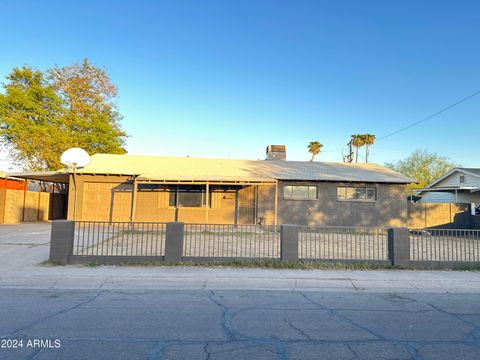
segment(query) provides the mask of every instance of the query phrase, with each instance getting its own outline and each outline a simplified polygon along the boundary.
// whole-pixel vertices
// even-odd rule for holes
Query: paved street
[[[480,359],[480,273],[444,271],[348,271],[159,267],[95,267],[69,266],[46,267],[36,265],[48,257],[49,224],[23,224],[18,226],[0,226],[0,338],[23,340],[23,348],[14,349],[0,348],[0,359],[307,359]],[[29,340],[44,340],[43,347],[26,347]],[[60,341],[60,348],[49,348],[45,345],[54,346],[56,338]]]
[[[65,290],[1,289],[0,294],[0,305],[2,312],[0,331],[3,337],[14,339],[61,339],[60,349],[42,349],[0,350],[0,358],[71,359],[262,359],[478,359],[480,355],[480,302],[477,294],[414,294],[329,292],[315,291],[195,290]]]

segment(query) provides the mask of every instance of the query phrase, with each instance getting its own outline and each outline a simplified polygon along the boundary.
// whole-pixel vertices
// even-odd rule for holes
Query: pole
[[[209,184],[207,180],[206,187],[206,207],[205,218],[207,225],[209,221],[209,214],[210,200],[209,191],[210,193]]]
[[[133,181],[132,199],[131,203],[130,222],[134,222],[135,220],[136,203],[137,201],[138,184],[136,178],[136,176]]]
[[[276,227],[277,223],[277,219],[278,201],[278,180],[275,184],[275,191],[274,208],[274,224]]]
[[[23,200],[22,213],[22,217],[21,221],[24,222],[25,220],[25,215],[26,197],[28,185],[28,180],[25,180],[24,193]]]
[[[74,163],[73,166],[73,179],[74,191],[74,195],[73,214],[73,221],[76,221],[76,211],[77,195],[76,176],[76,163]]]

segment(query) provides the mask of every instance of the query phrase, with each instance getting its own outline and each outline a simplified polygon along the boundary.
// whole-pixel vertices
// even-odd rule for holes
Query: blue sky
[[[200,157],[263,158],[266,144],[287,144],[287,157],[291,160],[308,160],[307,143],[312,140],[323,142],[325,152],[317,159],[327,161],[342,161],[341,151],[332,151],[344,147],[351,134],[369,132],[380,137],[427,116],[480,89],[480,3],[476,1],[265,1],[53,1],[3,0],[0,5],[1,34],[0,77],[3,81],[13,67],[26,64],[42,69],[58,64],[65,65],[87,57],[95,64],[106,67],[119,89],[119,108],[124,117],[122,125],[130,136],[127,142],[128,153]],[[372,148],[371,161],[382,163],[402,159],[418,148],[430,150],[449,157],[465,166],[479,166],[480,95],[449,111],[407,131],[379,142]]]

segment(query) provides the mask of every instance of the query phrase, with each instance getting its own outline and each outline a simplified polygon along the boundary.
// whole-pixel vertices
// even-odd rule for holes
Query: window
[[[295,186],[287,185],[283,187],[283,195],[284,199],[305,200],[313,200],[317,199],[317,186]]]
[[[337,201],[376,201],[377,193],[376,188],[366,187],[337,187]]]
[[[459,178],[459,183],[463,184],[464,182],[465,184],[465,176],[464,175],[460,175]]]
[[[171,189],[169,193],[169,206],[174,207],[205,207],[206,203],[205,188],[200,186],[180,186]]]

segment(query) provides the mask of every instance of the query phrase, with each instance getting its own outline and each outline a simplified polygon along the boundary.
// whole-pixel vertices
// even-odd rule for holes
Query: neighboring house
[[[90,164],[83,168],[77,169],[75,174],[66,170],[52,172],[11,174],[21,178],[65,183],[69,185],[68,219],[91,221],[118,221],[155,222],[180,221],[192,223],[247,224],[283,224],[349,226],[405,226],[407,219],[407,199],[405,185],[414,181],[401,174],[376,164],[368,164],[286,161],[285,147],[276,145],[267,147],[267,160],[239,160],[98,154],[92,156]]]
[[[472,215],[474,215],[476,205],[480,204],[480,168],[455,168],[433,182],[423,189],[420,189],[418,193],[421,197],[420,202],[433,203],[444,203],[467,204],[471,206]]]
[[[0,171],[0,189],[22,190],[24,190],[27,188],[24,180],[22,180],[7,178],[5,173]]]

